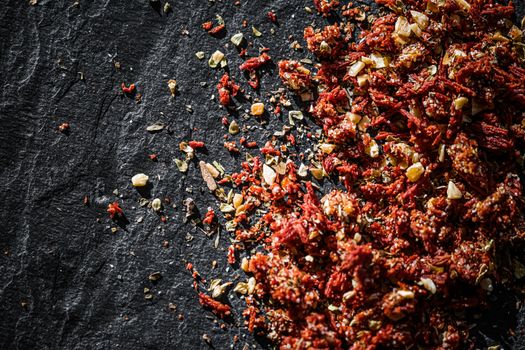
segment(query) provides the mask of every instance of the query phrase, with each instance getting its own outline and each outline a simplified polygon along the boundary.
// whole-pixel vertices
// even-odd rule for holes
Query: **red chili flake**
[[[222,185],[226,184],[230,182],[230,179],[228,178],[224,178],[216,182],[220,185]]]
[[[151,159],[149,160],[156,161],[158,160],[157,154],[150,154],[148,157]]]
[[[338,4],[340,4],[338,0],[313,0],[315,6],[318,12],[322,14],[322,15],[326,17],[327,16],[335,9],[340,5]]]
[[[206,22],[202,24],[202,28],[206,31],[208,31],[212,29],[213,27],[213,22],[209,21],[207,22]]]
[[[205,146],[204,142],[200,141],[199,141],[191,140],[193,141],[189,141],[188,144],[191,148],[196,149],[204,148]]]
[[[232,142],[226,142],[225,141],[224,146],[229,152],[236,153],[240,153],[240,152],[236,145],[234,141],[230,141]]]
[[[232,245],[231,244],[228,248],[228,253],[227,255],[228,259],[228,263],[232,265],[235,264],[236,259],[235,256],[235,247]]]
[[[209,30],[208,31],[209,34],[212,35],[217,35],[223,31],[225,29],[225,25],[219,25]]]
[[[240,87],[232,81],[227,73],[225,73],[218,83],[217,87],[219,95],[219,101],[221,105],[226,106],[231,103],[231,96],[236,96],[240,90]]]
[[[189,271],[193,271],[193,264],[189,262],[188,262],[186,266],[186,269]]]
[[[203,222],[205,224],[211,225],[214,220],[215,216],[215,213],[213,209],[211,208],[209,208],[205,215],[205,219],[204,217]]]
[[[200,304],[206,308],[210,309],[215,315],[222,319],[227,317],[231,315],[231,309],[229,305],[227,305],[215,300],[206,294],[200,291],[199,296],[199,300]]]
[[[70,124],[66,122],[64,123],[63,123],[58,126],[58,130],[63,133],[68,132],[70,128]]]
[[[114,202],[109,204],[108,205],[107,212],[108,212],[111,219],[113,219],[117,216],[119,216],[123,215],[123,212],[119,205],[117,201]]]
[[[287,140],[291,143],[289,144],[295,145],[296,143],[295,136],[293,135],[287,135]]]
[[[269,11],[267,14],[267,15],[271,22],[276,23],[277,23],[277,17],[274,11]]]
[[[135,90],[136,87],[135,84],[130,84],[129,87],[125,87],[127,86],[123,83],[122,82],[121,87],[122,91],[126,94],[132,94]]]
[[[90,202],[89,196],[85,195],[87,196],[84,196],[83,200],[83,204],[87,206],[91,203]]]
[[[227,117],[225,116],[221,118],[221,122],[224,126],[228,127],[226,126],[229,126],[229,121]]]
[[[239,66],[239,69],[245,71],[253,71],[258,69],[267,63],[271,60],[271,58],[267,53],[263,52],[260,56],[251,58],[249,59]]]

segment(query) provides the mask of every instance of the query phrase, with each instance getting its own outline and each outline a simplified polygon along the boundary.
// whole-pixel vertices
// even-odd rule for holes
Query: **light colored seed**
[[[211,56],[208,62],[208,63],[211,68],[216,68],[223,60],[225,56],[223,55],[225,54],[218,50],[211,55]]]
[[[332,153],[336,146],[333,144],[325,143],[323,143],[319,145],[319,149],[324,153],[328,154]]]
[[[207,166],[208,170],[213,177],[214,178],[215,178],[219,177],[220,173],[216,168],[216,167],[209,163],[206,163],[206,168]]]
[[[325,174],[323,169],[321,168],[311,168],[310,171],[315,179],[320,180],[324,177]]]
[[[414,20],[421,30],[425,30],[428,27],[429,23],[429,17],[422,13],[417,11],[411,10],[410,12],[412,16],[413,20]]]
[[[420,282],[419,284],[421,285],[427,290],[433,294],[435,294],[437,290],[436,286],[432,279],[428,278],[421,278]]]
[[[274,184],[276,177],[276,173],[274,169],[269,166],[265,164],[263,164],[262,174],[263,176],[264,181],[270,186]]]
[[[438,158],[439,162],[444,162],[445,158],[445,153],[446,148],[445,144],[440,144],[438,151]]]
[[[228,130],[230,134],[235,135],[239,133],[240,131],[240,129],[238,124],[234,119],[230,124]]]
[[[365,148],[365,153],[371,157],[371,158],[375,158],[379,156],[379,147],[376,141],[374,140],[372,140]]]
[[[249,260],[245,257],[244,257],[241,262],[241,268],[244,272],[248,272],[249,268]]]
[[[251,115],[256,116],[260,116],[264,114],[265,108],[264,104],[260,102],[259,102],[251,105]]]
[[[199,164],[201,172],[202,177],[210,191],[214,191],[217,189],[217,185],[213,177],[209,171],[204,161],[200,161]]]
[[[302,163],[301,163],[299,168],[297,172],[297,174],[301,177],[306,177],[308,173],[308,168]]]
[[[248,283],[244,282],[240,282],[234,287],[233,291],[237,293],[242,294],[244,295],[248,293]]]
[[[243,202],[243,195],[241,194],[236,193],[233,197],[233,201],[232,202],[235,209],[239,208]]]
[[[160,199],[159,198],[156,198],[151,202],[151,206],[154,211],[160,211],[162,207],[162,204]]]
[[[365,67],[365,63],[364,63],[361,61],[357,61],[349,68],[348,72],[351,77],[356,77]]]
[[[425,170],[424,166],[419,162],[418,162],[408,167],[406,171],[406,175],[409,181],[414,182],[418,181],[423,174],[424,174]]]
[[[402,37],[406,38],[410,37],[411,31],[407,18],[403,16],[399,16],[396,21],[395,26],[395,33]]]
[[[147,185],[149,178],[146,174],[140,173],[135,175],[134,175],[131,180],[133,186],[136,187],[143,187]]]
[[[253,26],[252,27],[252,31],[254,35],[254,36],[259,37],[263,34],[258,30],[258,29]]]
[[[459,97],[454,100],[454,108],[457,110],[461,110],[468,102],[469,101],[467,97],[462,97],[464,96],[460,97]]]
[[[201,60],[205,58],[205,53],[202,51],[198,51],[200,52],[196,52],[195,54],[198,59]]]
[[[447,189],[447,198],[450,199],[461,199],[462,197],[462,193],[456,185],[451,181],[449,181]]]
[[[186,161],[182,161],[182,160],[176,158],[175,161],[177,167],[179,171],[183,173],[187,171],[188,169],[188,163]]]
[[[358,75],[357,78],[358,85],[359,87],[363,87],[367,85],[370,77],[369,76],[368,74],[360,74],[362,75]]]
[[[220,210],[225,213],[231,213],[236,211],[236,210],[232,205],[225,203],[221,203],[219,207]]]
[[[256,285],[256,281],[254,277],[250,277],[248,281],[248,294],[253,294],[253,293],[255,290]]]
[[[168,87],[170,91],[172,97],[173,96],[174,98],[176,92],[177,84],[176,80],[172,79],[168,81]]]
[[[397,294],[404,299],[413,299],[415,297],[414,292],[407,290],[399,290],[398,289]]]
[[[230,40],[235,46],[240,46],[243,41],[244,38],[242,33],[237,33],[232,36]]]

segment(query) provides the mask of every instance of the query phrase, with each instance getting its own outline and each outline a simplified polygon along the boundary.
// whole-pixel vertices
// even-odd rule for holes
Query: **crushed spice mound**
[[[511,288],[515,280],[513,252],[525,239],[524,205],[522,196],[523,148],[525,141],[525,75],[522,30],[513,24],[514,5],[483,0],[375,1],[386,6],[373,21],[354,24],[354,15],[321,29],[307,27],[303,33],[308,48],[320,61],[312,71],[296,60],[278,62],[281,81],[295,94],[314,97],[307,113],[323,130],[309,165],[294,163],[286,146],[272,139],[261,150],[262,155],[242,162],[242,169],[229,178],[235,189],[228,196],[222,188],[216,191],[228,220],[227,228],[235,233],[235,249],[260,245],[263,249],[242,259],[241,266],[252,282],[235,288],[247,297],[246,321],[250,331],[265,335],[282,349],[457,348],[472,346],[468,312],[482,309],[491,303],[489,296],[495,287]],[[337,1],[313,1],[321,15],[330,17],[333,12],[361,13]],[[219,83],[220,103],[226,106],[239,89],[225,74]],[[259,86],[255,70],[270,59],[265,52],[239,67],[251,73],[252,84]],[[230,314],[230,308],[201,293],[200,301],[222,316]],[[233,264],[235,260],[233,245],[227,256]],[[335,181],[332,189],[322,185]]]

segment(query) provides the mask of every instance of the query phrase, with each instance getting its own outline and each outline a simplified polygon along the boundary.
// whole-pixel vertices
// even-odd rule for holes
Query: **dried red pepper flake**
[[[157,154],[151,154],[147,156],[151,159],[149,160],[156,161],[158,160],[158,158]]]
[[[198,141],[192,140],[188,142],[188,144],[191,148],[196,149],[200,149],[205,147],[205,143],[201,141]]]
[[[215,218],[215,213],[213,209],[211,208],[209,208],[205,215],[205,219],[204,217],[203,222],[205,224],[211,225],[213,222]]]
[[[212,29],[213,27],[213,22],[211,21],[207,21],[209,22],[205,22],[202,24],[202,28],[206,31],[208,31]]]
[[[208,33],[211,35],[217,35],[224,31],[225,29],[225,25],[219,25],[212,28],[213,29],[208,30]]]
[[[226,142],[225,141],[224,146],[229,152],[234,153],[240,153],[239,149],[237,147],[235,142],[233,141],[229,141],[231,142]]]
[[[249,59],[239,66],[239,69],[243,71],[252,71],[256,70],[260,68],[264,65],[271,61],[271,57],[265,52],[263,52],[260,56],[256,57],[253,57]]]
[[[123,93],[127,94],[131,94],[135,91],[136,87],[133,83],[129,85],[129,87],[126,86],[125,83],[123,83],[121,84],[121,88],[123,92]]]
[[[222,303],[212,298],[206,294],[200,291],[199,296],[199,301],[202,306],[209,309],[216,315],[222,319],[226,318],[231,315],[231,310],[230,306]]]
[[[113,219],[116,217],[123,215],[123,212],[117,201],[108,204],[107,211],[108,212],[111,219]]]
[[[277,16],[274,11],[269,11],[267,14],[267,16],[272,23],[277,23]]]
[[[235,96],[241,91],[240,86],[234,83],[230,78],[228,73],[225,73],[220,80],[217,86],[219,97],[219,101],[221,105],[226,106],[230,105],[231,101],[231,96]]]
[[[67,133],[68,132],[70,128],[70,124],[66,122],[63,123],[58,126],[58,130],[63,133]]]
[[[525,211],[516,152],[525,146],[524,116],[522,110],[525,105],[525,70],[522,62],[523,54],[505,37],[510,35],[508,22],[514,7],[488,1],[452,2],[406,1],[401,9],[396,1],[376,0],[396,12],[379,16],[358,34],[360,39],[355,43],[353,30],[359,26],[336,22],[322,29],[306,28],[304,34],[308,48],[321,61],[312,72],[297,61],[287,60],[279,62],[279,77],[289,89],[311,104],[310,114],[320,130],[306,132],[306,137],[320,141],[311,155],[290,155],[285,143],[295,144],[295,133],[268,141],[260,150],[265,159],[256,156],[241,164],[241,170],[218,183],[231,182],[248,202],[246,209],[228,218],[239,225],[234,233],[238,242],[260,243],[264,249],[240,264],[253,278],[253,294],[246,298],[245,320],[250,331],[271,334],[278,348],[374,349],[379,348],[469,348],[469,322],[458,316],[457,309],[479,312],[493,301],[487,296],[505,280],[515,282],[511,267],[499,256],[507,247],[525,238],[521,231]],[[264,63],[264,53],[240,65],[250,76],[250,86],[259,87],[257,71]],[[324,177],[339,178],[342,186],[321,195],[307,179],[310,175],[321,182]],[[313,2],[320,13],[326,17],[338,10],[339,1],[317,0]],[[350,20],[363,21],[362,13],[348,5],[341,9]],[[228,248],[229,262],[241,244]],[[234,141],[224,145],[239,152]],[[248,147],[249,141],[241,136],[240,145]],[[293,158],[306,164],[295,165]]]

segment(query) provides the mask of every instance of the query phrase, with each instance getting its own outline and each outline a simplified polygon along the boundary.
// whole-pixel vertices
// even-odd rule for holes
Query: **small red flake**
[[[229,264],[234,264],[236,260],[235,255],[235,247],[232,245],[231,244],[228,248],[227,260]]]
[[[194,149],[204,148],[205,146],[204,142],[200,141],[195,141],[193,140],[188,142],[189,146]]]
[[[108,205],[107,212],[108,212],[111,219],[114,219],[116,215],[117,216],[121,216],[123,213],[123,212],[119,205],[117,201],[114,202],[109,204]]]
[[[215,213],[213,209],[211,208],[210,207],[205,215],[205,219],[204,217],[203,222],[205,224],[211,225],[215,218]]]
[[[202,24],[202,28],[207,31],[211,30],[213,27],[213,23],[211,21],[207,21],[209,22],[206,22]]]
[[[122,91],[126,94],[132,94],[135,90],[135,84],[130,84],[129,87],[125,87],[127,86],[123,83],[122,82],[121,87]]]
[[[70,128],[70,124],[66,122],[59,125],[58,130],[63,133],[67,132]]]
[[[277,17],[274,11],[269,11],[267,14],[267,15],[271,22],[276,23],[277,23]]]
[[[157,154],[150,154],[149,157],[152,161],[157,161],[158,159]]]
[[[199,294],[199,300],[200,304],[206,308],[210,309],[214,314],[221,318],[225,318],[231,315],[231,309],[229,305],[227,305],[215,300],[206,294],[201,292]]]

